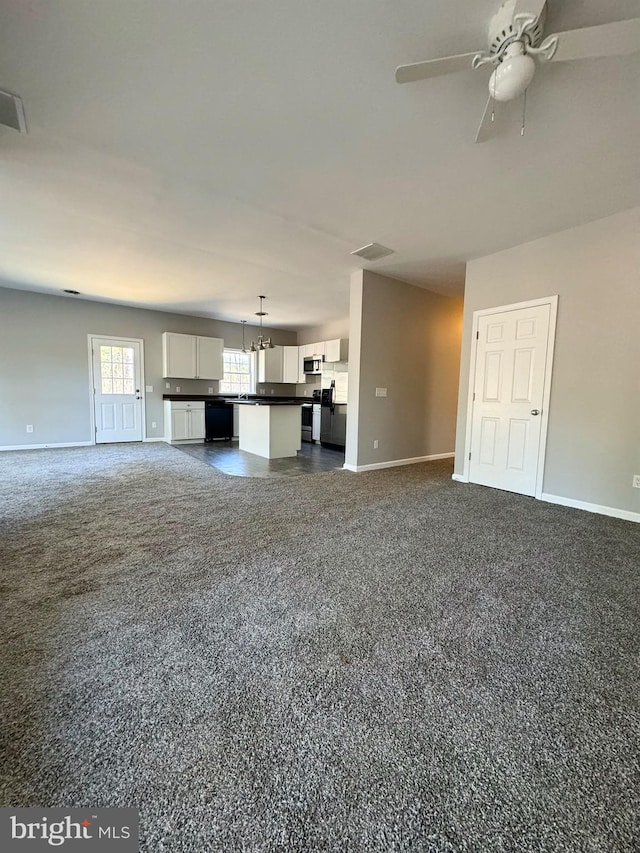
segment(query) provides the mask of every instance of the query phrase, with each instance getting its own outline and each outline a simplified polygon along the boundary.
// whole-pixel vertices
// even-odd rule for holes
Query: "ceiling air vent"
[[[362,258],[368,261],[373,261],[394,253],[395,251],[377,243],[370,243],[351,253],[351,254]]]
[[[22,133],[27,133],[27,129],[22,99],[20,97],[4,91],[0,90],[0,125],[4,125],[9,127]]]

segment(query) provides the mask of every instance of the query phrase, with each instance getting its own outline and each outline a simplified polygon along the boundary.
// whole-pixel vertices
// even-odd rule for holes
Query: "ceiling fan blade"
[[[534,16],[536,21],[540,16],[546,4],[547,0],[516,0],[513,16],[522,15],[530,15]]]
[[[627,20],[591,27],[561,32],[553,35],[558,38],[558,46],[550,61],[554,62],[606,56],[630,54],[640,50],[640,18]]]
[[[475,50],[474,52],[457,55],[403,65],[397,67],[395,76],[397,83],[407,83],[465,70],[472,70],[472,63],[475,56],[484,52]]]
[[[486,141],[494,135],[496,126],[494,112],[494,106],[493,99],[489,96],[475,140],[476,143],[481,143]]]

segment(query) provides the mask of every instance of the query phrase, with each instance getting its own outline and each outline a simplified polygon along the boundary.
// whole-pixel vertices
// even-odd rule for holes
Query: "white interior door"
[[[141,360],[140,343],[136,341],[93,337],[91,341],[92,353],[95,424],[95,443],[105,443],[139,441],[143,439],[142,420]]]
[[[478,318],[476,365],[473,393],[473,406],[469,479],[473,482],[531,496],[535,495],[540,451],[542,416],[551,308],[549,303],[483,315]]]

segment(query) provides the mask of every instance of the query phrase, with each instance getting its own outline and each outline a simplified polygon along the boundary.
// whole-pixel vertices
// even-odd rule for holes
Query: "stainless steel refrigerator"
[[[335,449],[344,450],[346,442],[347,403],[336,403],[335,381],[331,380],[330,386],[321,390],[321,426],[320,437],[321,445]]]

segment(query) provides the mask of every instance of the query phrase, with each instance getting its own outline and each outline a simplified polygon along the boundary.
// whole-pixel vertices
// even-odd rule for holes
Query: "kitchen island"
[[[234,404],[239,405],[239,449],[269,459],[295,457],[301,448],[301,404],[294,401],[274,401],[234,400]]]

